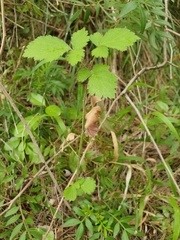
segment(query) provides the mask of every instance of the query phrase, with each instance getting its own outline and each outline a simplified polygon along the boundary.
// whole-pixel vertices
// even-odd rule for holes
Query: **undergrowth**
[[[179,150],[180,144],[179,57],[179,28],[178,15],[179,1],[156,1],[152,0],[144,1],[48,1],[16,1],[12,3],[6,0],[1,2],[2,24],[1,30],[2,45],[0,53],[1,60],[0,105],[0,150],[0,239],[50,239],[91,239],[123,239],[167,239],[178,240],[180,235],[180,199],[180,171],[179,167],[180,161]]]

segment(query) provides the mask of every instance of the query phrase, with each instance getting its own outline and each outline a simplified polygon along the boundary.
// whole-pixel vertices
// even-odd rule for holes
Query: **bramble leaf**
[[[78,62],[82,62],[81,61],[84,56],[84,50],[82,49],[74,49],[70,51],[67,57],[68,62],[73,66],[77,64]]]
[[[23,55],[25,57],[30,58],[34,58],[34,60],[45,60],[45,62],[51,62],[51,61],[59,59],[64,53],[70,50],[70,47],[62,40],[56,37],[54,37],[49,35],[47,36],[41,36],[37,38],[33,41],[29,43]]]
[[[81,188],[84,192],[88,194],[92,194],[94,191],[96,187],[96,183],[94,179],[92,178],[86,178],[84,182],[81,186]]]
[[[63,194],[66,200],[73,201],[76,199],[77,195],[77,191],[75,187],[75,185],[74,187],[73,185],[68,187],[64,190],[64,194]]]
[[[117,78],[113,73],[108,71],[108,68],[110,68],[106,65],[98,64],[94,66],[91,77],[89,79],[88,85],[88,89],[90,94],[93,95],[95,94],[98,98],[105,97],[114,98],[115,94],[115,93]]]
[[[80,82],[85,82],[83,81],[87,80],[87,78],[91,75],[91,71],[90,70],[86,68],[83,68],[78,71],[77,80]]]
[[[108,48],[105,46],[101,46],[103,45],[99,46],[92,51],[92,56],[95,56],[96,58],[100,57],[107,58],[108,56]]]
[[[88,32],[85,29],[85,28],[82,29],[74,33],[73,34],[71,40],[72,47],[74,50],[81,49],[87,45],[87,43],[89,40]]]
[[[125,51],[129,46],[134,45],[132,44],[140,38],[134,34],[134,33],[129,30],[125,28],[113,28],[115,29],[110,29],[104,36],[99,44],[110,48],[116,49],[121,51]]]
[[[96,33],[95,33],[92,35],[90,35],[90,39],[94,45],[99,46],[100,46],[101,42],[103,38],[103,36],[98,32]]]

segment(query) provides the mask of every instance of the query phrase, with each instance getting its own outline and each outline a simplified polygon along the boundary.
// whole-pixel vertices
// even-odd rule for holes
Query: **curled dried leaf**
[[[96,104],[97,103],[101,101],[102,101],[102,99],[96,96],[91,96],[91,104],[93,108]]]
[[[100,114],[102,110],[100,106],[95,106],[97,107],[93,107],[86,115],[85,132],[86,136],[95,137],[97,135],[98,129],[98,122],[100,118]]]

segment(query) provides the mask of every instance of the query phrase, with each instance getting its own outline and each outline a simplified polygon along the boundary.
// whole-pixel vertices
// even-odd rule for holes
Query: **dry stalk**
[[[5,21],[5,17],[4,4],[4,0],[1,0],[1,10],[2,24],[2,38],[0,52],[0,57],[2,54],[4,49],[6,37],[6,32]]]

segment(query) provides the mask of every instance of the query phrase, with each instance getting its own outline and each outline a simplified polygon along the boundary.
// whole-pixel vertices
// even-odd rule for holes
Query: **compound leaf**
[[[116,49],[121,51],[125,51],[129,46],[134,45],[132,44],[140,38],[134,34],[134,33],[127,29],[123,28],[113,28],[115,29],[111,29],[105,34],[100,43],[100,45],[103,45],[110,48]]]
[[[45,62],[52,62],[50,61],[56,60],[66,52],[70,50],[70,47],[62,40],[56,37],[54,37],[49,35],[47,36],[41,36],[37,38],[33,41],[29,43],[23,55],[25,57],[29,58],[33,58],[36,60],[45,60]]]
[[[110,68],[106,65],[98,64],[94,66],[91,77],[89,79],[88,85],[88,89],[90,94],[93,95],[95,94],[98,98],[105,97],[114,98],[115,94],[115,93],[117,78],[113,73],[108,71],[108,68]]]
[[[85,29],[85,28],[82,29],[74,33],[73,34],[71,40],[72,47],[74,50],[81,49],[86,46],[86,45],[89,40],[88,32]]]
[[[81,188],[84,192],[88,194],[92,194],[94,191],[96,187],[96,183],[94,179],[92,178],[86,178],[84,182],[81,186]]]

